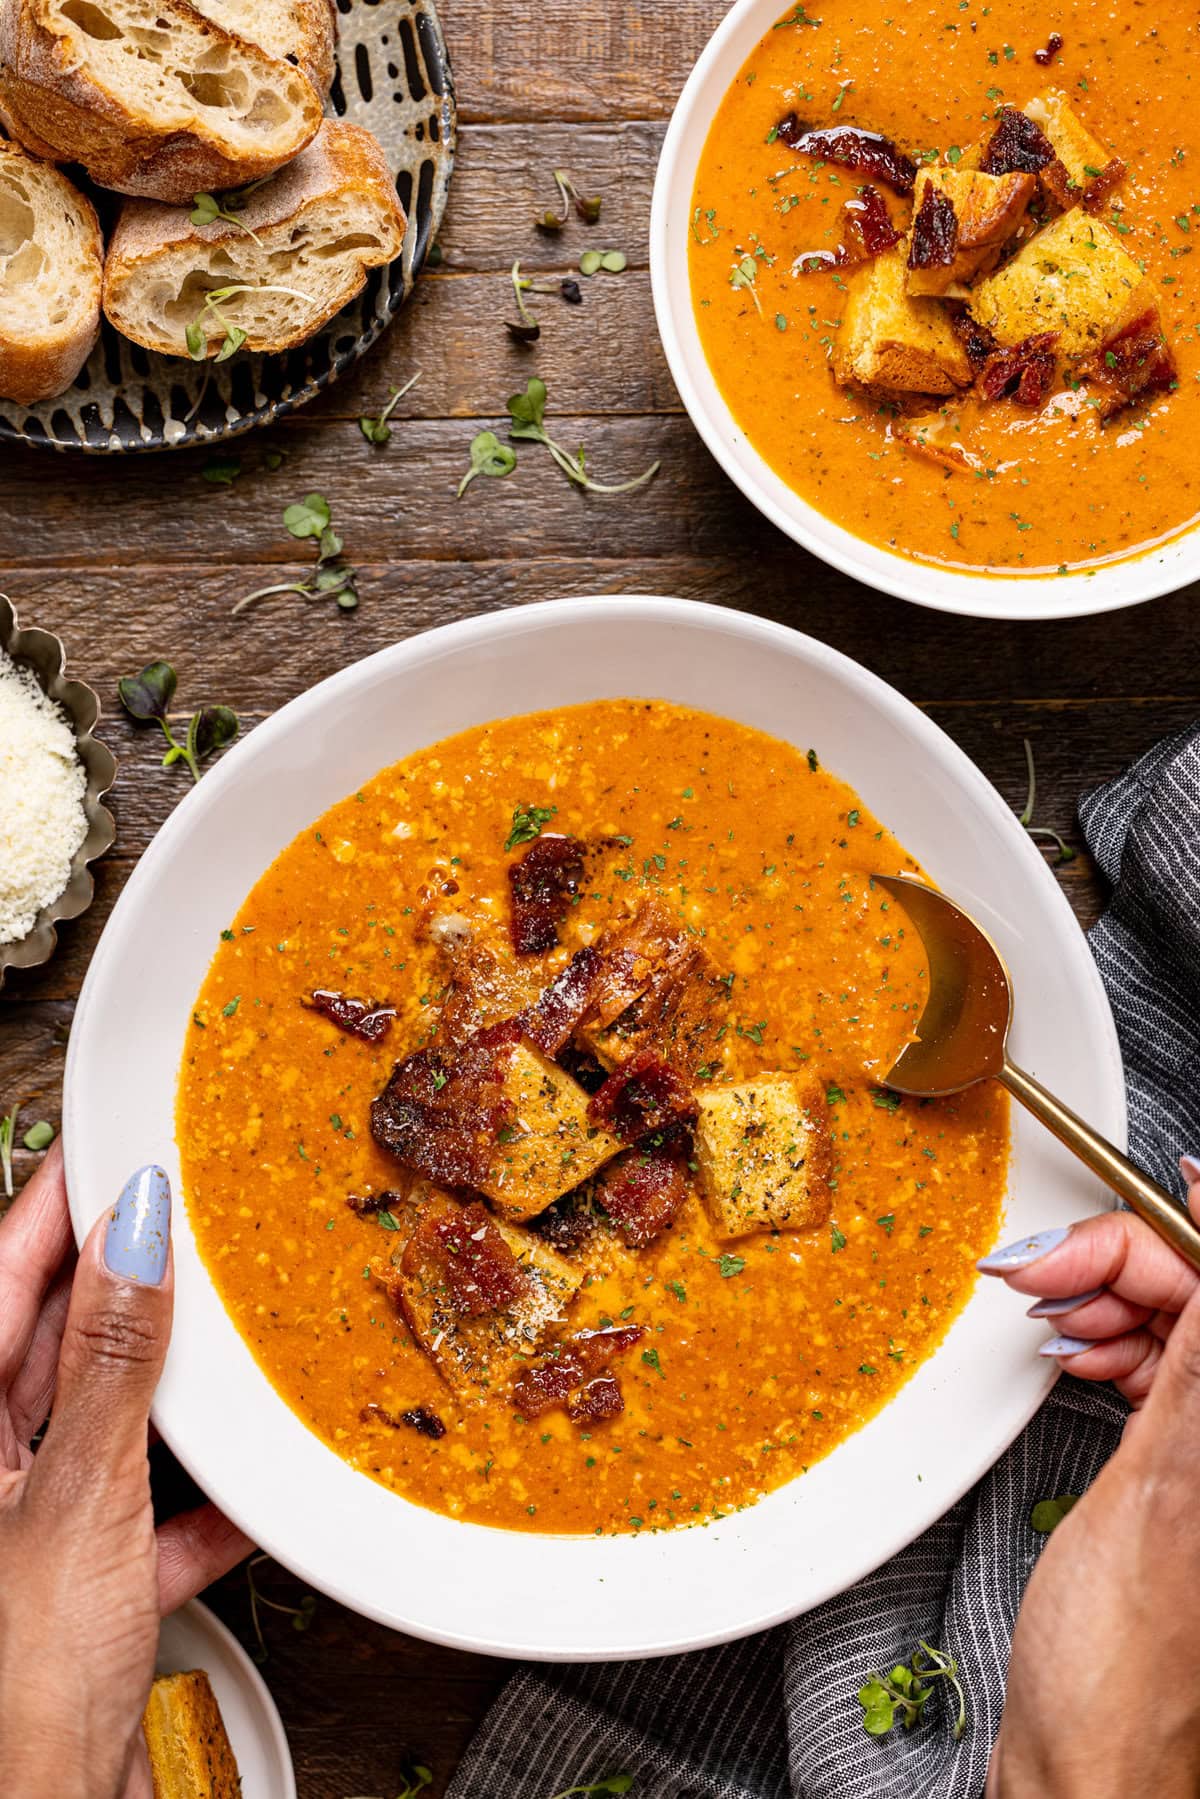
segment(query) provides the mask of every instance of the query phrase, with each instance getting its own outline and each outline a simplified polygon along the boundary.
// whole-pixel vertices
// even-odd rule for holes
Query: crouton
[[[969,312],[1002,346],[1013,347],[1038,333],[1057,332],[1057,353],[1062,357],[1081,355],[1099,346],[1142,308],[1137,292],[1144,278],[1138,263],[1125,252],[1113,231],[1076,208],[1053,221],[1022,247],[1003,269],[981,281],[970,296]]]
[[[911,297],[906,289],[908,245],[904,239],[895,247],[852,273],[831,361],[835,377],[843,385],[861,385],[905,392],[948,394],[971,385],[972,370],[965,348],[956,336],[944,309],[935,299]]]
[[[648,900],[630,915],[617,921],[596,943],[601,968],[575,1042],[611,1070],[642,1051],[651,1051],[676,1073],[688,1079],[715,1058],[718,1033],[728,1014],[728,987],[718,976],[700,942],[658,903]]]
[[[944,295],[950,287],[970,282],[978,273],[990,271],[999,259],[1002,248],[1019,231],[1036,190],[1036,179],[1028,174],[991,175],[958,166],[933,169],[918,176],[913,226],[909,246],[907,285],[909,294],[921,296]],[[930,193],[952,209],[955,228],[947,242],[932,240],[921,227],[931,210]]]
[[[562,1195],[583,1182],[624,1147],[618,1138],[588,1121],[588,1095],[569,1075],[524,1041],[515,1047],[503,1078],[501,1098],[509,1119],[501,1128],[485,1173],[477,1184],[507,1219],[525,1220],[540,1214]]]
[[[1073,110],[1065,93],[1051,88],[1031,101],[1022,109],[1042,130],[1054,150],[1057,163],[1049,165],[1040,176],[1043,188],[1054,203],[1065,210],[1081,202],[1088,208],[1101,201],[1124,176],[1125,166],[1121,159],[1112,155],[1089,131]]]
[[[373,1263],[373,1273],[401,1313],[419,1346],[431,1357],[449,1386],[460,1393],[499,1385],[513,1372],[513,1353],[536,1349],[551,1328],[560,1322],[583,1277],[534,1234],[494,1219],[480,1203],[463,1204],[422,1183],[397,1218],[403,1236],[389,1261]]]
[[[715,1228],[730,1238],[759,1230],[811,1229],[828,1218],[831,1149],[824,1099],[814,1086],[784,1074],[771,1074],[743,1084],[715,1089],[700,1095],[694,1151],[701,1196]]]

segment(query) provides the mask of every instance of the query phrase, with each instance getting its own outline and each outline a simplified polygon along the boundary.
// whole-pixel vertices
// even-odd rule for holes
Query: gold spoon
[[[927,954],[930,990],[914,1042],[907,1045],[882,1081],[899,1093],[928,1098],[947,1096],[987,1078],[995,1078],[1190,1264],[1200,1270],[1200,1231],[1173,1199],[1102,1136],[1012,1061],[1006,1048],[1013,1010],[1012,977],[998,949],[981,927],[955,903],[913,876],[873,877],[899,901],[922,940]]]

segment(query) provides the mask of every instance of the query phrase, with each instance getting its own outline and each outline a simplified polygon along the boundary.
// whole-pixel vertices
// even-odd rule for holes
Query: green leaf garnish
[[[314,297],[289,287],[276,284],[235,283],[224,287],[211,290],[205,295],[200,312],[187,326],[184,333],[187,350],[192,360],[205,360],[209,353],[210,339],[220,330],[220,346],[214,360],[220,362],[226,360],[247,342],[247,332],[227,318],[221,308],[226,302],[244,293],[277,293],[301,300],[311,306],[318,304]]]
[[[513,811],[510,833],[504,845],[506,853],[519,845],[535,840],[557,812],[557,807],[518,806]]]
[[[284,509],[283,520],[286,529],[296,538],[320,537],[330,525],[331,510],[328,502],[323,495],[314,492],[307,495],[303,501],[291,504]]]
[[[599,197],[587,198],[580,195],[570,177],[565,171],[555,170],[552,174],[559,193],[562,210],[561,216],[548,210],[535,220],[535,227],[545,234],[556,235],[564,228],[568,221],[572,204],[579,218],[586,224],[595,224],[599,220],[602,204]]]
[[[40,1120],[30,1127],[22,1139],[25,1148],[36,1153],[48,1149],[55,1137],[54,1128],[46,1121]]]
[[[1079,1496],[1068,1493],[1056,1497],[1039,1501],[1032,1508],[1030,1514],[1030,1526],[1036,1533],[1049,1535],[1078,1502]]]
[[[157,722],[169,746],[162,762],[164,767],[170,767],[180,761],[186,762],[195,782],[200,780],[200,763],[232,741],[239,729],[238,715],[226,706],[208,707],[192,714],[182,743],[175,737],[168,722],[167,714],[177,686],[176,672],[168,662],[158,661],[146,666],[137,676],[121,678],[117,685],[120,702],[129,716],[139,724]]]
[[[544,381],[534,376],[528,383],[524,393],[511,396],[506,405],[511,419],[510,434],[511,439],[538,442],[547,448],[558,467],[575,484],[589,491],[605,494],[619,494],[638,488],[653,477],[661,466],[657,460],[639,476],[627,482],[616,484],[599,484],[587,473],[582,449],[573,457],[547,434],[544,425],[547,391]]]
[[[402,387],[393,389],[388,402],[377,417],[362,416],[359,420],[360,429],[367,441],[376,445],[386,444],[391,438],[391,428],[388,421],[398,401],[411,390],[421,377],[421,372],[417,371]]]
[[[231,610],[234,617],[262,598],[283,593],[294,593],[307,597],[333,598],[341,610],[353,611],[358,604],[355,569],[341,560],[344,542],[332,525],[330,504],[322,494],[311,492],[300,502],[293,503],[284,509],[283,522],[290,534],[300,540],[315,539],[317,543],[317,564],[311,575],[301,580],[268,584],[244,596]]]
[[[1050,828],[1037,826],[1032,823],[1036,802],[1037,789],[1036,772],[1032,747],[1029,740],[1025,739],[1024,744],[1027,772],[1027,792],[1025,805],[1019,817],[1019,822],[1030,837],[1036,841],[1043,840],[1051,842],[1057,846],[1058,853],[1054,865],[1059,866],[1072,862],[1077,852]]]
[[[721,1277],[728,1279],[741,1273],[745,1267],[745,1260],[742,1256],[733,1254],[722,1254],[718,1260],[718,1266]]]
[[[241,460],[236,457],[212,457],[204,465],[201,471],[202,478],[211,485],[231,487],[242,472]]]
[[[210,193],[197,193],[193,200],[193,209],[189,215],[189,222],[195,226],[202,228],[219,220],[235,225],[262,248],[262,241],[252,229],[239,217],[233,207],[242,197],[236,194],[224,195],[224,201]]]
[[[633,1784],[634,1776],[628,1773],[617,1773],[606,1777],[593,1784],[573,1786],[551,1797],[554,1799],[608,1799],[609,1795],[616,1796],[623,1795],[629,1792]]]
[[[491,478],[504,478],[513,472],[517,464],[516,454],[510,447],[504,444],[488,429],[476,435],[470,446],[470,466],[459,485],[456,496],[461,499],[471,482],[481,475]]]
[[[396,1799],[415,1799],[427,1787],[432,1784],[433,1774],[430,1768],[421,1764],[417,1764],[412,1767],[411,1774],[402,1775],[406,1782],[405,1786]]]
[[[863,1710],[863,1726],[868,1734],[878,1737],[887,1735],[899,1717],[907,1732],[921,1722],[925,1707],[934,1689],[932,1683],[940,1678],[946,1680],[957,1696],[958,1706],[953,1735],[956,1741],[962,1737],[966,1724],[965,1697],[958,1676],[958,1666],[952,1655],[934,1648],[921,1639],[908,1664],[896,1664],[887,1675],[871,1672],[856,1693]]]

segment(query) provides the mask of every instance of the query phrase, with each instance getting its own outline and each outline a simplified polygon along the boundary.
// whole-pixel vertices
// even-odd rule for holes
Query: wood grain
[[[5,584],[24,617],[65,637],[72,671],[96,685],[108,714],[100,730],[119,758],[117,847],[98,870],[96,902],[45,969],[11,978],[0,996],[0,1103],[58,1123],[65,1050],[76,996],[103,924],[133,866],[188,786],[181,772],[161,770],[157,743],[114,713],[116,679],[161,654],[179,668],[181,705],[223,701],[240,710],[244,729],[349,662],[410,634],[486,611],[574,594],[661,592],[733,606],[810,632],[882,675],[930,713],[1018,810],[1025,797],[1024,738],[1036,748],[1040,820],[1078,843],[1076,798],[1200,709],[1194,589],[1125,614],[1025,627],[941,616],[867,592],[808,556],[764,523],[716,468],[682,414],[655,331],[645,251],[654,168],[667,117],[694,58],[726,9],[725,0],[442,0],[464,122],[450,207],[439,238],[443,259],[383,341],[347,377],[294,419],[228,449],[242,471],[230,490],[205,482],[206,451],[126,460],[71,460],[0,450],[0,528]],[[307,1634],[267,1611],[265,1676],[284,1714],[303,1799],[393,1798],[408,1758],[434,1766],[439,1794],[504,1673],[502,1664],[410,1642],[321,1599]],[[627,476],[661,456],[662,472],[647,490],[612,502],[574,492],[535,445],[523,447],[518,474],[454,497],[475,430],[504,425],[504,401],[536,371],[548,384],[551,427],[603,476]],[[326,493],[361,577],[362,605],[353,616],[291,597],[231,620],[231,605],[252,586],[306,571],[312,553],[282,529],[282,507],[311,489]],[[587,247],[622,248],[631,261],[626,275],[580,281],[583,304],[569,307],[556,291],[530,299],[544,332],[532,353],[507,339],[513,260],[555,290]],[[555,201],[555,167],[604,199],[601,223],[543,237],[532,221]],[[1082,925],[1093,923],[1105,896],[1088,857],[1056,871]],[[387,448],[368,446],[356,424],[417,368],[422,379],[398,408]],[[238,1572],[214,1588],[210,1601],[243,1641],[251,1641],[247,1580]],[[166,1510],[194,1498],[189,1483],[160,1448],[156,1488]],[[268,1564],[257,1576],[268,1597],[293,1604],[303,1591],[288,1572]],[[16,1178],[26,1180],[39,1158],[18,1148]],[[267,472],[266,450],[284,451],[283,467]]]

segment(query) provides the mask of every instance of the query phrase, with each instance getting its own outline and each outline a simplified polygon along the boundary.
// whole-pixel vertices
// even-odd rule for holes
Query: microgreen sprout
[[[246,1568],[252,1624],[256,1641],[251,1653],[254,1660],[262,1665],[269,1657],[263,1633],[259,1608],[264,1607],[290,1617],[293,1629],[299,1633],[307,1631],[312,1621],[316,1605],[315,1595],[305,1593],[298,1606],[291,1606],[268,1598],[259,1590],[254,1570],[271,1559],[264,1553],[250,1559]]]
[[[233,607],[232,616],[236,616],[260,599],[278,594],[295,593],[307,598],[333,598],[341,611],[353,611],[358,605],[356,570],[342,559],[343,539],[333,527],[329,503],[323,495],[313,492],[283,510],[283,523],[292,536],[299,539],[315,539],[317,544],[317,563],[311,575],[302,580],[269,584],[246,595]]]
[[[538,442],[545,446],[557,465],[572,483],[586,490],[603,494],[619,494],[638,488],[651,479],[658,471],[661,463],[657,460],[639,476],[623,483],[607,484],[597,482],[587,473],[583,449],[572,456],[548,435],[544,427],[544,418],[547,396],[546,384],[535,376],[528,382],[525,393],[511,396],[506,405],[511,419],[510,436],[513,440]]]
[[[734,264],[729,278],[731,287],[737,290],[744,290],[748,292],[760,317],[764,316],[762,306],[756,289],[757,261],[753,255],[746,255]]]
[[[205,227],[219,220],[235,225],[244,232],[261,248],[263,242],[257,235],[238,215],[233,206],[239,197],[235,195],[225,195],[223,204],[222,198],[209,193],[196,193],[193,198],[193,209],[189,215],[190,223],[198,227]]]
[[[286,286],[263,284],[239,283],[212,290],[205,295],[200,314],[186,327],[185,339],[189,355],[197,362],[208,358],[210,337],[213,333],[208,314],[223,333],[221,346],[214,359],[218,363],[226,360],[245,344],[248,334],[244,329],[230,321],[221,310],[222,305],[243,293],[277,293],[301,300],[311,306],[317,304],[312,296]]]
[[[182,742],[176,738],[168,721],[168,713],[177,685],[176,670],[164,660],[146,665],[137,676],[123,677],[118,683],[119,698],[127,714],[139,724],[158,722],[168,746],[162,765],[168,768],[181,761],[186,764],[195,782],[200,780],[202,762],[229,744],[237,735],[239,724],[236,713],[226,706],[206,707],[191,714]]]
[[[426,1788],[432,1784],[434,1774],[430,1768],[422,1764],[413,1764],[410,1774],[404,1776],[406,1784],[396,1799],[415,1799]]]
[[[486,430],[477,434],[470,445],[470,467],[463,477],[457,490],[457,497],[461,499],[472,482],[481,475],[493,478],[506,478],[516,467],[517,459],[514,451],[499,440],[493,432]]]
[[[31,1152],[39,1153],[48,1149],[55,1139],[55,1130],[46,1120],[38,1120],[26,1131],[22,1139],[24,1147]]]
[[[0,1173],[2,1177],[5,1196],[11,1200],[13,1196],[12,1149],[19,1110],[19,1101],[10,1114],[0,1117]]]
[[[1037,1534],[1049,1535],[1078,1502],[1078,1495],[1068,1493],[1034,1503],[1030,1513],[1030,1526]]]
[[[512,264],[511,280],[520,322],[516,325],[505,319],[505,328],[514,340],[527,345],[537,342],[541,334],[540,325],[525,303],[524,294],[533,285],[521,275],[520,264],[519,259]]]
[[[557,808],[553,806],[546,807],[519,805],[513,810],[510,833],[504,845],[505,852],[536,839],[555,815]]]
[[[367,441],[376,445],[384,445],[390,440],[391,434],[389,419],[396,405],[415,385],[421,379],[421,371],[417,371],[403,386],[393,389],[388,402],[377,417],[362,416],[359,420],[360,429]]]
[[[628,265],[628,259],[624,252],[617,250],[600,251],[592,249],[584,252],[580,259],[580,273],[586,277],[590,277],[601,271],[616,274],[624,273]]]
[[[622,1772],[608,1776],[593,1784],[573,1786],[553,1796],[553,1799],[605,1799],[611,1795],[623,1795],[629,1792],[633,1784],[634,1778],[632,1774]]]
[[[565,171],[554,170],[553,177],[559,192],[562,211],[560,215],[548,210],[535,220],[536,229],[546,234],[554,235],[560,232],[568,222],[572,205],[580,219],[586,224],[593,225],[600,219],[602,203],[599,197],[585,198],[579,194],[571,178]]]
[[[966,1705],[955,1658],[921,1640],[908,1664],[897,1663],[887,1675],[871,1673],[856,1695],[863,1710],[863,1725],[868,1734],[878,1737],[887,1736],[899,1717],[907,1732],[921,1722],[925,1707],[933,1691],[932,1682],[938,1679],[946,1680],[957,1696],[958,1706],[953,1732],[956,1742],[963,1735],[966,1725]]]
[[[1029,739],[1024,739],[1024,746],[1028,779],[1026,802],[1018,821],[1034,841],[1048,841],[1056,844],[1058,852],[1054,865],[1059,866],[1072,862],[1077,852],[1049,827],[1035,826],[1033,822],[1037,793],[1036,772],[1032,747]]]
[[[716,224],[716,208],[703,209],[698,205],[693,212],[691,223],[691,232],[696,242],[702,246],[716,242],[722,233],[722,228]]]

